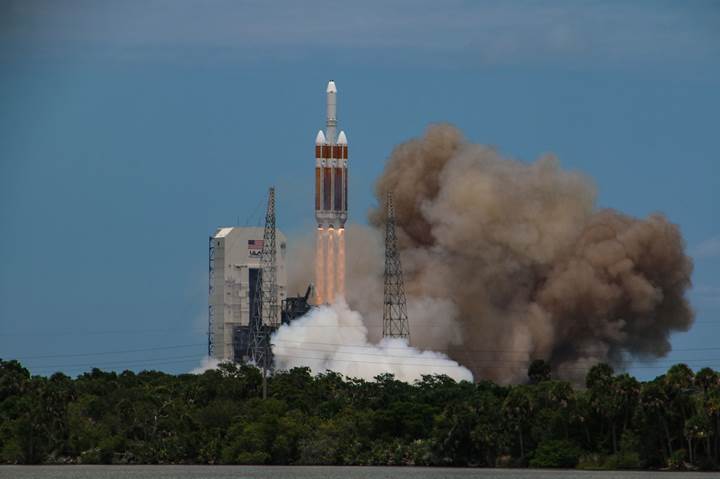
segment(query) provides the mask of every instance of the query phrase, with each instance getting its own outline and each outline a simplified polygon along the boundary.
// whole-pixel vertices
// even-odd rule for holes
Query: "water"
[[[606,472],[559,470],[457,469],[429,468],[348,467],[242,466],[0,466],[0,478],[25,479],[119,479],[123,478],[140,479],[208,479],[222,478],[245,479],[388,479],[392,478],[423,479],[468,478],[493,479],[646,479],[658,477],[662,479],[690,479],[720,477],[718,473],[663,473],[654,471],[642,472]]]

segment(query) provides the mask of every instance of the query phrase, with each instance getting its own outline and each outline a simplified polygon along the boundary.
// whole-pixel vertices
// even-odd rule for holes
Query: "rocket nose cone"
[[[326,139],[324,134],[322,130],[319,130],[315,141],[316,145],[321,145],[326,143]]]
[[[336,93],[337,91],[335,83],[332,79],[328,83],[326,91],[328,93]]]
[[[337,143],[340,145],[347,145],[347,138],[344,132],[345,131],[341,131],[338,136]]]

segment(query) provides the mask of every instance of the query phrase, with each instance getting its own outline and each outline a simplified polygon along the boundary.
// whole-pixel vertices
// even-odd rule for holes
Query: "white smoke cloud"
[[[220,363],[217,359],[206,356],[201,361],[201,365],[198,367],[191,370],[189,374],[202,374],[208,370],[216,369]]]
[[[378,344],[371,344],[368,340],[368,331],[360,314],[350,309],[342,299],[330,306],[324,306],[313,309],[307,315],[279,328],[271,338],[276,369],[289,369],[295,367],[309,367],[315,374],[331,370],[349,377],[371,380],[380,374],[391,373],[399,380],[410,382],[421,379],[423,375],[443,374],[459,381],[463,380],[472,381],[473,377],[469,370],[441,353],[430,351],[421,351],[408,345],[407,340],[383,338]]]

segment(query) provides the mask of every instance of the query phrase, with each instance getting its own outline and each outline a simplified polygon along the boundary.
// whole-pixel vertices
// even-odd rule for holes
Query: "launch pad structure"
[[[257,277],[254,292],[253,308],[250,313],[250,342],[247,353],[247,360],[262,369],[264,374],[272,366],[270,335],[278,326],[279,321],[277,272],[276,255],[277,257],[276,240],[275,201],[275,190],[272,186],[269,191],[263,238],[263,243],[260,262],[261,266],[260,273]]]
[[[225,226],[219,228],[209,237],[208,260],[208,356],[220,361],[240,361],[247,350],[251,312],[254,306],[256,279],[260,275],[264,228],[252,226]],[[278,304],[283,304],[286,298],[287,278],[285,263],[286,259],[286,238],[278,228],[276,234],[276,267]]]
[[[263,275],[263,259],[267,257],[266,248],[273,248],[265,227],[234,226],[218,228],[209,238],[208,268],[208,356],[220,361],[232,361],[245,364],[251,360],[249,351],[258,328],[256,320],[259,311],[262,325],[269,335],[281,324],[287,324],[309,312],[310,287],[304,295],[288,296],[285,264],[286,240],[281,230],[275,227],[275,305],[262,308],[261,302],[267,299],[271,286],[264,287],[265,296],[261,295],[262,280],[268,281],[269,274]],[[266,213],[266,224],[272,229],[275,223],[274,210],[269,219]]]

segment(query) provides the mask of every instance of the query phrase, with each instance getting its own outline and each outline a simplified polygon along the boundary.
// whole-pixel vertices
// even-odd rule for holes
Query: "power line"
[[[78,336],[103,335],[108,335],[135,334],[140,335],[158,333],[178,332],[178,328],[170,328],[166,329],[139,329],[127,330],[93,331],[79,331],[65,330],[49,332],[45,331],[39,332],[27,332],[5,333],[0,334],[0,337],[31,336],[63,336],[67,335]],[[207,330],[188,330],[186,331],[194,334],[207,334]]]
[[[179,349],[204,346],[204,343],[185,344],[144,348],[86,353],[75,353],[29,356],[10,357],[9,359],[15,359],[21,361],[40,359],[101,356],[117,354],[126,354]],[[385,346],[326,342],[279,340],[273,340],[274,344],[288,344],[348,348],[374,351],[379,350],[390,350],[405,351],[408,347]],[[423,350],[416,347],[412,347],[419,352],[425,351],[442,353],[453,352],[458,354],[467,353],[508,354],[534,354],[529,350],[514,350],[459,348],[437,348],[430,350]],[[699,358],[665,359],[654,360],[655,364],[659,361],[671,363],[686,362],[705,362],[720,361],[720,358]],[[513,362],[522,363],[526,360],[504,358],[474,358],[473,361],[494,362],[503,362],[508,363]],[[677,352],[710,351],[718,351],[720,347],[705,347],[703,348],[680,348],[672,350]],[[356,351],[352,354],[362,354],[376,356],[399,357],[407,357],[402,355],[392,355],[372,353],[364,353]],[[317,349],[318,352],[335,352],[322,349]],[[285,346],[294,349],[309,349],[290,346]],[[583,350],[579,352],[591,353],[594,351]],[[84,364],[83,366],[93,367],[93,364]],[[59,365],[50,367],[64,367],[64,365]]]
[[[90,356],[105,355],[122,354],[140,352],[146,352],[160,350],[177,349],[191,347],[205,346],[205,343],[193,343],[195,344],[190,344],[158,347],[112,351],[107,351],[92,353],[81,353],[59,354],[36,356],[31,356],[15,357],[14,359],[20,360],[45,359],[49,358],[72,357],[79,357]]]
[[[75,336],[92,335],[134,334],[138,335],[158,333],[178,332],[178,327],[163,329],[141,329],[121,330],[93,331],[81,330],[83,331],[64,330],[49,332],[45,331],[27,332],[0,333],[0,337],[31,336],[50,336],[71,335]],[[357,326],[351,325],[304,325],[303,328],[357,328]],[[418,327],[423,330],[432,329],[447,329],[448,325],[430,324],[418,323]],[[184,334],[188,333],[206,335],[207,329],[189,329],[180,332]],[[705,321],[696,321],[692,324],[707,324],[720,326],[720,321],[709,320]],[[380,321],[369,321],[362,324],[365,326],[371,325],[381,327]]]
[[[201,358],[196,355],[186,355],[184,356],[174,356],[157,358],[135,359],[131,359],[122,361],[104,362],[88,364],[88,363],[65,364],[51,365],[39,365],[35,366],[29,365],[25,367],[32,368],[39,368],[43,369],[60,368],[89,367],[93,368],[100,367],[121,367],[124,365],[138,365],[160,361],[182,359],[192,359],[197,360]]]
[[[527,350],[476,349],[468,348],[435,348],[426,351],[441,352],[455,352],[459,353],[464,352],[468,353],[472,352],[487,353],[527,354],[533,354],[537,351]],[[333,343],[304,341],[282,340],[274,340],[275,343],[281,342],[290,343],[321,345],[334,346],[350,346],[359,348],[372,349],[379,348],[379,346],[373,345],[351,345],[343,343]],[[706,347],[702,348],[680,348],[671,350],[676,352],[705,351],[713,351],[720,350],[720,347]],[[601,352],[597,350],[581,349],[577,352],[591,354]],[[382,346],[382,349],[390,349],[405,350],[405,347]],[[418,350],[415,346],[411,346]]]
[[[26,332],[0,333],[0,337],[35,336],[61,336],[70,335],[74,336],[95,335],[112,335],[117,334],[140,335],[157,333],[158,334],[171,332],[178,333],[178,328],[170,328],[166,329],[142,329],[106,331],[75,331],[69,330],[49,332],[45,331],[37,332]],[[357,328],[357,326],[351,325],[304,325],[303,328],[309,328],[313,329],[320,328],[332,328],[336,329],[353,328]],[[448,325],[428,324],[419,323],[418,327],[423,330],[432,329],[447,329]],[[190,329],[179,332],[182,334],[191,334],[206,335],[208,330]],[[381,326],[378,321],[370,323],[362,323],[366,328],[368,325],[380,327]],[[709,324],[720,326],[720,321],[706,321]]]
[[[443,365],[431,365],[426,363],[400,362],[369,361],[353,359],[323,358],[293,355],[276,355],[279,356],[300,359],[309,359],[321,361],[344,362],[387,365],[409,366],[426,367],[430,366],[448,368],[455,368],[459,366]],[[590,370],[592,366],[586,367],[579,367],[563,368],[563,370],[572,370],[585,371]],[[665,366],[642,366],[634,368],[641,369],[666,369]],[[498,366],[488,366],[483,369],[508,369]],[[457,364],[462,367],[462,364]]]
[[[414,357],[405,355],[395,355],[370,353],[351,351],[327,350],[320,350],[303,348],[297,347],[286,347],[290,349],[338,354],[370,356],[400,358],[411,358],[415,360],[435,361],[439,359],[443,360],[447,359],[458,362],[455,359],[449,358]],[[528,360],[497,359],[487,358],[472,358],[473,361],[496,363],[504,363],[527,364]],[[663,360],[665,362],[670,362],[671,365],[680,362],[720,362],[720,358],[695,358],[691,359]],[[283,356],[283,354],[275,353],[279,356]],[[434,351],[425,351],[429,353]],[[353,346],[346,346],[351,348]]]
[[[159,366],[163,366],[177,364],[191,364],[196,363],[194,359],[186,359],[184,360],[176,360],[160,361],[149,363],[146,365],[132,365],[128,367],[121,366],[115,367],[110,366],[103,368],[97,368],[104,372],[120,370],[124,371],[129,370],[153,371],[164,372],[156,368]],[[33,375],[50,375],[58,372],[78,375],[84,373],[89,372],[93,369],[86,366],[80,367],[67,368],[61,369],[48,367],[46,368],[32,368]]]
[[[59,365],[27,366],[33,370],[48,371],[61,368],[78,369],[102,367],[108,368],[119,367],[140,367],[146,365],[172,364],[193,362],[199,359],[195,354],[191,356],[178,356],[118,362],[89,364],[63,364]],[[310,360],[324,362],[332,362],[387,365],[414,367],[453,369],[463,365],[444,365],[415,362],[419,359],[423,360],[431,358],[414,358],[410,361],[399,362],[393,361],[377,361],[358,359],[344,359],[335,357],[329,358],[325,356],[319,357],[294,354],[277,355],[284,358]],[[525,362],[502,360],[491,360],[490,363],[495,365],[483,365],[484,370],[506,370],[519,363],[525,364]],[[654,366],[633,366],[634,369],[665,370],[669,365],[656,365]],[[588,371],[592,366],[586,367],[573,367],[563,368],[567,371]],[[361,353],[366,356],[378,356],[398,358],[408,358],[405,356],[379,355],[375,354]],[[305,350],[311,352],[327,353],[329,351],[315,350]],[[708,359],[706,361],[718,361],[720,358]]]
[[[349,361],[361,363],[378,364],[393,364],[404,365],[427,366],[432,364],[412,362],[417,360],[426,361],[449,360],[458,362],[449,358],[432,358],[412,357],[401,355],[394,355],[360,352],[318,350],[320,349],[294,348],[290,347],[292,349],[323,354],[327,353],[376,357],[382,357],[402,359],[412,359],[411,362],[396,363],[383,361],[381,362],[356,359],[340,359],[333,356],[331,361]],[[196,355],[186,356],[188,355],[147,359],[106,362],[88,364],[84,363],[49,365],[43,365],[35,367],[44,369],[59,368],[86,367],[107,367],[153,363],[161,361],[181,359],[192,360],[201,359]],[[527,364],[527,361],[518,360],[473,358],[472,362],[485,362],[493,364]],[[278,356],[291,358],[319,360],[324,361],[329,360],[328,356],[316,357],[311,357],[294,354],[277,354]],[[671,361],[673,362],[708,362],[712,361],[716,362],[720,361],[720,358],[705,358],[703,359],[681,359]],[[632,366],[641,369],[664,369],[669,365],[641,366]]]

